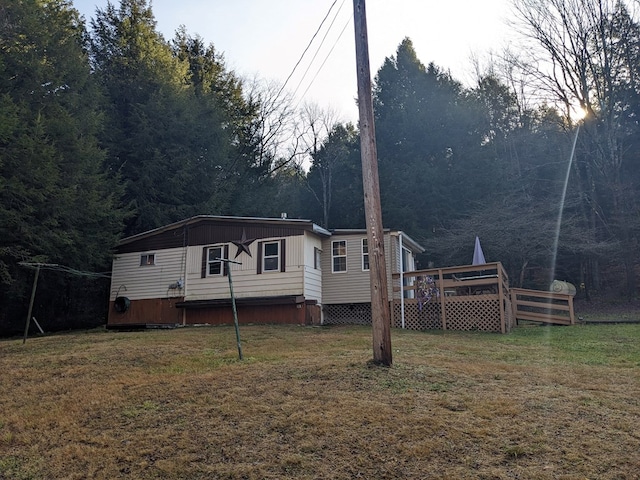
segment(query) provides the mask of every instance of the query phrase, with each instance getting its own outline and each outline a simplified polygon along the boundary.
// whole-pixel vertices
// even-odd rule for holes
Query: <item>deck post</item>
[[[570,323],[571,325],[575,325],[575,318],[573,302],[573,296],[569,295],[568,300],[569,313],[570,319]]]
[[[442,269],[438,269],[440,298],[441,312],[441,318],[443,331],[447,329],[446,314],[446,301],[445,296],[446,298],[444,287],[444,282]]]
[[[503,287],[503,272],[501,264],[498,264],[497,273],[498,271],[498,290],[499,304],[499,308],[501,327],[501,333],[504,334],[506,333],[505,310],[504,301],[505,297],[505,293]]]

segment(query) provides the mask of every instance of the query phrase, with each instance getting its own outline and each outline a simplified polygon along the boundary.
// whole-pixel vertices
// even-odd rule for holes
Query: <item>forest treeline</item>
[[[222,52],[182,26],[169,41],[158,32],[150,1],[124,0],[98,10],[86,21],[67,0],[0,0],[0,333],[16,332],[24,322],[35,272],[24,263],[60,264],[79,272],[109,272],[113,247],[118,239],[199,214],[274,217],[285,211],[290,217],[307,218],[327,228],[365,227],[358,126],[337,121],[316,105],[296,110],[286,90],[265,81],[243,79],[227,67]],[[403,40],[374,76],[373,94],[384,226],[403,230],[428,249],[420,260],[421,267],[470,264],[476,235],[480,237],[487,261],[501,261],[507,269],[512,285],[545,289],[553,277],[579,285],[580,295],[630,299],[638,296],[640,212],[637,195],[640,184],[640,24],[625,2],[606,0],[512,0],[527,49],[506,50],[482,67],[478,61],[475,85],[465,86],[441,66],[421,63],[409,38]],[[53,270],[42,270],[33,314],[50,330],[105,323],[108,282]]]

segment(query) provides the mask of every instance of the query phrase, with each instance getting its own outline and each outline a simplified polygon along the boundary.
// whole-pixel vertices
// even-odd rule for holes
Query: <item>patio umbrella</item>
[[[476,236],[475,241],[475,245],[473,257],[472,265],[476,265],[485,264],[486,262],[478,236]]]

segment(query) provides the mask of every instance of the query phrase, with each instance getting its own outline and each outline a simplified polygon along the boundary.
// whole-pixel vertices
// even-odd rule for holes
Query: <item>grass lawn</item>
[[[129,333],[98,330],[36,338],[0,340],[0,479],[265,479],[288,478],[317,479],[464,479],[640,479],[640,324],[627,325],[580,325],[569,327],[519,327],[508,335],[450,332],[423,332],[392,330],[394,365],[390,369],[371,365],[371,328],[362,327],[319,328],[279,326],[241,326],[245,361],[238,361],[233,327],[160,330]]]

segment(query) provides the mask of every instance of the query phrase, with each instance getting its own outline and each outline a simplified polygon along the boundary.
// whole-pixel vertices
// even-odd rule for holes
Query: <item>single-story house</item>
[[[326,230],[308,220],[283,218],[263,218],[201,215],[123,239],[117,244],[113,261],[111,291],[107,326],[111,328],[157,325],[233,324],[229,275],[231,279],[240,323],[285,323],[289,324],[370,323],[370,300],[368,250],[365,230]],[[392,296],[391,274],[415,269],[415,255],[425,250],[403,232],[386,230],[384,236],[390,300]]]

